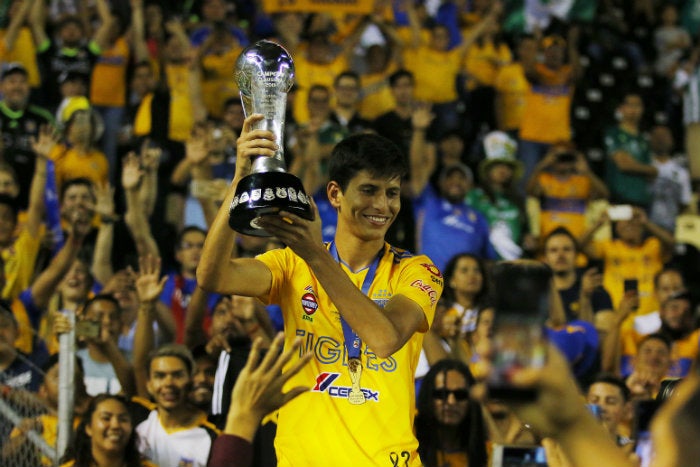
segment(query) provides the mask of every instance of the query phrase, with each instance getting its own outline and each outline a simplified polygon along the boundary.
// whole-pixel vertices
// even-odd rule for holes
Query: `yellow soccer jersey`
[[[257,257],[272,271],[272,285],[269,297],[261,297],[266,302],[279,304],[283,311],[285,326],[285,347],[289,346],[297,336],[304,340],[303,351],[314,353],[311,362],[289,381],[287,388],[301,385],[313,388],[280,409],[275,443],[279,467],[296,466],[414,466],[421,466],[417,451],[418,443],[413,433],[415,409],[414,376],[424,335],[415,333],[401,349],[388,358],[380,359],[362,342],[361,353],[363,368],[359,384],[366,400],[362,405],[352,405],[348,399],[351,386],[339,313],[306,263],[288,248],[270,251]],[[443,289],[443,280],[439,271],[425,255],[416,256],[386,244],[367,296],[382,307],[392,296],[400,294],[416,302],[423,310],[428,324],[432,323],[436,304]],[[360,290],[368,269],[353,273],[341,266]]]

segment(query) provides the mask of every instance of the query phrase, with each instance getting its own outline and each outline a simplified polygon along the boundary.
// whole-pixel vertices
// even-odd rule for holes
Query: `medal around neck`
[[[294,63],[289,53],[281,46],[271,41],[261,40],[243,50],[236,62],[235,78],[238,84],[245,115],[262,114],[264,118],[256,123],[252,128],[268,130],[274,133],[276,143],[279,148],[274,157],[260,156],[253,159],[251,173],[239,182],[229,212],[229,227],[242,234],[263,237],[272,236],[259,226],[259,220],[261,216],[277,214],[281,210],[287,211],[309,220],[313,219],[310,201],[299,178],[286,172],[286,166],[283,152],[285,115],[287,95],[294,82]]]
[[[348,358],[348,367],[351,384],[351,388],[348,397],[349,404],[358,405],[364,404],[366,400],[364,394],[361,389],[360,382],[362,371],[362,364],[360,358]]]

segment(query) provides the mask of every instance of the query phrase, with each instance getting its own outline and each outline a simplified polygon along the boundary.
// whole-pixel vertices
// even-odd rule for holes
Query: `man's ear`
[[[339,209],[343,193],[341,188],[336,181],[330,181],[327,186],[327,196],[331,204],[335,209]]]

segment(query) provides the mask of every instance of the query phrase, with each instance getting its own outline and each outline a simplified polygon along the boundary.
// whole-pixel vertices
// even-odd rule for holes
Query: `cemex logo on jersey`
[[[312,316],[318,308],[318,301],[311,285],[308,286],[304,288],[305,292],[301,298],[301,303],[304,313],[301,318],[308,321],[313,322]]]
[[[318,375],[316,379],[316,384],[312,390],[312,392],[327,392],[331,397],[347,399],[351,389],[351,386],[334,386],[333,383],[340,375],[340,373],[323,372]],[[379,391],[375,391],[365,388],[360,388],[366,400],[370,401],[379,402]]]

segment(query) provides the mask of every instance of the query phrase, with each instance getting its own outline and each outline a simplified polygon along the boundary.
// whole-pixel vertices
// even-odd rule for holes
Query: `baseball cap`
[[[17,62],[11,62],[2,67],[2,71],[0,75],[0,80],[4,80],[8,76],[19,73],[27,77],[28,73],[25,67],[21,63]]]
[[[441,181],[449,176],[456,171],[462,172],[469,181],[473,181],[473,173],[471,169],[466,165],[461,163],[457,163],[444,167],[441,172],[439,177]]]

